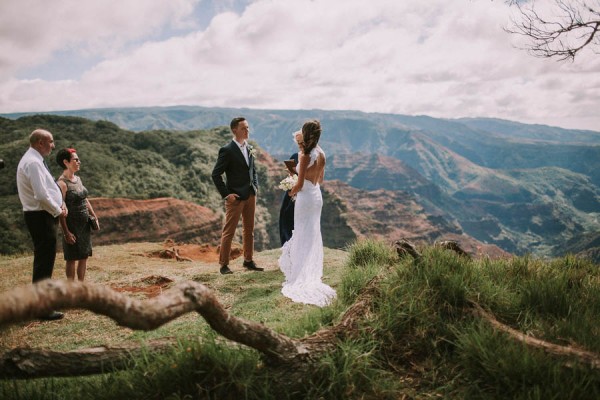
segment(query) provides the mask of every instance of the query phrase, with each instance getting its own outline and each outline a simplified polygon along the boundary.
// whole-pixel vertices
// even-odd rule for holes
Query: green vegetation
[[[15,178],[18,162],[29,146],[28,136],[35,128],[42,127],[52,132],[55,140],[56,148],[48,160],[53,176],[58,177],[62,171],[54,160],[58,149],[66,147],[75,147],[82,162],[80,175],[91,197],[146,199],[169,197],[191,201],[214,210],[221,207],[220,197],[211,179],[211,173],[220,147],[232,138],[229,128],[222,127],[209,130],[180,132],[166,131],[149,131],[135,133],[121,129],[115,124],[104,121],[91,121],[81,118],[38,115],[12,120],[0,118],[0,155],[7,165],[0,173],[0,254],[17,254],[31,249],[30,239],[24,223],[18,198]],[[259,205],[265,207],[270,198],[265,192],[259,199]],[[259,175],[266,178],[266,167],[258,163]],[[273,186],[262,180],[263,187]]]
[[[399,259],[392,248],[379,242],[366,240],[357,242],[349,248],[338,291],[338,299],[332,306],[322,309],[303,307],[294,308],[279,325],[286,334],[300,337],[335,322],[365,287],[376,282],[372,311],[365,315],[353,338],[340,342],[334,352],[323,355],[318,365],[307,374],[300,389],[289,390],[284,371],[265,365],[255,351],[225,343],[206,328],[199,341],[185,340],[170,354],[148,355],[133,362],[130,370],[93,377],[4,382],[0,385],[0,397],[8,399],[116,398],[299,399],[321,398],[380,399],[415,398],[524,399],[595,399],[600,397],[600,371],[571,358],[554,356],[523,344],[494,329],[485,319],[473,313],[473,302],[477,303],[503,323],[528,335],[559,345],[575,347],[600,354],[597,322],[600,318],[600,270],[591,263],[571,256],[545,262],[527,256],[506,260],[467,260],[450,251],[432,247],[422,248],[423,258],[417,261],[409,257]],[[259,300],[265,294],[261,288],[280,281],[280,275],[266,274],[255,282],[249,280],[245,289],[246,300],[235,304],[233,314],[251,315],[265,313]]]

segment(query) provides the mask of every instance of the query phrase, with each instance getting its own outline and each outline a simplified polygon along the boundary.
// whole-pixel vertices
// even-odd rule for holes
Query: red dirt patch
[[[179,261],[193,261],[214,262],[218,262],[219,258],[219,246],[213,246],[206,244],[176,244],[171,240],[166,240],[164,244],[165,249],[151,252],[144,254],[148,257],[152,257],[166,259],[176,259]],[[243,252],[239,245],[233,243],[229,258],[232,260],[241,256]]]
[[[143,286],[111,286],[112,289],[119,292],[136,293],[140,293],[144,295],[149,298],[155,297],[161,294],[166,287],[170,285],[174,281],[170,279],[162,276],[151,275],[147,277],[143,278],[139,281]]]

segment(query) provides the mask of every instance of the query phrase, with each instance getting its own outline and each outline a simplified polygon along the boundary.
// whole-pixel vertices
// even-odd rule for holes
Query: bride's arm
[[[290,191],[290,196],[293,197],[301,190],[304,184],[305,177],[308,164],[310,160],[310,155],[306,155],[300,152],[299,156],[298,179],[296,184]]]

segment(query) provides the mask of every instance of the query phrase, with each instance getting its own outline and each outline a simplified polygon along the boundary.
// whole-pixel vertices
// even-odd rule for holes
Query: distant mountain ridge
[[[217,246],[220,237],[223,203],[211,179],[211,172],[216,160],[219,147],[231,140],[229,129],[222,127],[205,130],[183,131],[127,131],[108,121],[92,121],[79,117],[37,115],[22,117],[16,120],[0,118],[0,155],[7,164],[0,174],[0,254],[11,254],[29,250],[31,245],[25,226],[17,194],[15,176],[18,162],[28,146],[27,137],[34,128],[43,127],[53,132],[57,148],[76,147],[83,167],[79,173],[100,218],[102,230],[93,236],[96,244],[138,241],[163,241],[167,239]],[[372,235],[390,242],[404,236],[417,240],[447,239],[449,235],[470,245],[474,254],[502,255],[501,251],[493,246],[487,248],[464,233],[454,221],[445,219],[441,211],[431,214],[424,210],[411,193],[399,191],[363,191],[329,178],[323,188],[324,205],[322,220],[323,242],[329,248],[343,248],[358,238]],[[279,248],[278,216],[283,192],[276,186],[286,175],[282,163],[274,159],[258,144],[259,194],[257,204],[254,236],[256,250]],[[58,176],[61,170],[54,161],[55,151],[48,159],[53,175]],[[234,240],[241,240],[240,231]]]
[[[568,129],[485,118],[451,119],[344,111],[304,110],[262,110],[183,106],[169,107],[82,110],[57,112],[51,114],[79,116],[94,120],[106,120],[133,131],[160,130],[186,131],[227,126],[233,116],[244,115],[250,122],[252,139],[268,152],[280,160],[286,158],[295,150],[291,135],[309,118],[320,119],[324,129],[321,143],[328,156],[327,179],[338,179],[358,189],[371,191],[382,189],[410,193],[427,210],[455,222],[467,233],[484,242],[497,244],[509,252],[545,255],[562,255],[566,241],[600,232],[600,132]],[[24,114],[5,114],[11,119]]]

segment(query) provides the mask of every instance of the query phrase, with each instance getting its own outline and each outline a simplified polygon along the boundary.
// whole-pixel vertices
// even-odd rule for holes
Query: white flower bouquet
[[[297,175],[290,175],[292,176],[288,176],[280,182],[278,187],[286,192],[292,189],[296,184],[298,180],[298,179]],[[295,196],[291,199],[295,201]]]

